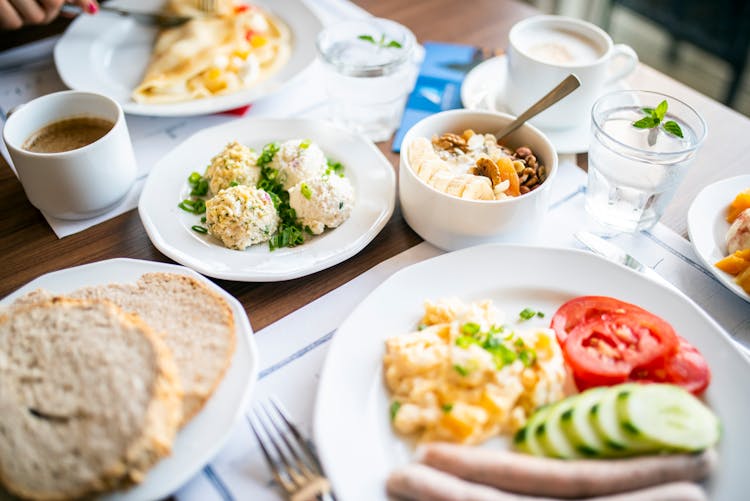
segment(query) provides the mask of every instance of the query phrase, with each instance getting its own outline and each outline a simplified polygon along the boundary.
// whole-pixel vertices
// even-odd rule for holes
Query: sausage
[[[598,460],[564,460],[538,457],[506,451],[480,449],[444,443],[433,443],[421,447],[420,454],[422,463],[469,481],[484,484],[515,493],[540,496],[556,496],[560,498],[578,498],[613,494],[676,481],[700,481],[708,476],[717,463],[717,453],[712,449],[695,454],[647,456],[633,458]]]
[[[413,501],[560,501],[560,498],[543,498],[514,494],[494,489],[483,485],[470,483],[435,469],[419,464],[410,464],[392,472],[387,481],[387,490],[390,495]],[[708,499],[702,489],[695,484],[687,482],[675,482],[654,487],[609,496],[590,498],[586,501],[704,501]]]

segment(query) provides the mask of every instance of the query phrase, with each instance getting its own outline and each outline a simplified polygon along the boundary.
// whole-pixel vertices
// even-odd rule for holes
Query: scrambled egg
[[[398,432],[414,436],[421,441],[446,441],[475,444],[495,435],[514,432],[522,426],[537,407],[559,400],[572,392],[571,380],[554,333],[551,329],[538,328],[521,331],[502,324],[502,316],[488,300],[465,304],[458,300],[443,300],[436,303],[425,301],[425,312],[419,330],[387,339],[384,366],[386,384],[391,393],[391,414],[393,425]]]

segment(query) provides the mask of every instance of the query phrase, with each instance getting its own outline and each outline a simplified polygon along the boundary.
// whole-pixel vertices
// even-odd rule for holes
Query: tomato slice
[[[562,305],[553,316],[550,327],[555,331],[559,343],[563,345],[570,331],[577,325],[597,319],[607,319],[619,315],[627,315],[631,313],[651,314],[647,311],[637,306],[614,298],[603,296],[582,296],[571,300]]]
[[[711,379],[711,373],[707,363],[702,355],[698,350],[682,337],[678,336],[678,347],[676,352],[667,358],[647,367],[638,368],[631,373],[630,380],[641,381],[663,382],[678,385],[697,395],[703,392],[709,384]]]
[[[676,351],[678,343],[677,335],[669,324],[655,315],[631,312],[627,315],[603,316],[578,325],[571,330],[563,347],[568,362],[573,370],[576,379],[586,385],[592,383],[610,385],[625,381],[636,368],[662,361]]]

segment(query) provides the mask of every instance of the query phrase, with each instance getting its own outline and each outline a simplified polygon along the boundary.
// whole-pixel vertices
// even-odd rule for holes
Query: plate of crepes
[[[746,421],[750,395],[738,382],[750,379],[750,363],[736,348],[728,335],[688,298],[619,265],[580,250],[490,244],[453,252],[410,266],[387,279],[358,306],[337,330],[322,371],[314,416],[314,436],[322,464],[339,499],[378,500],[382,499],[520,501],[594,498],[598,501],[691,500],[731,501],[746,498],[746,456],[750,441]]]
[[[708,269],[728,288],[738,296],[750,302],[750,175],[742,175],[715,182],[705,187],[694,199],[687,214],[687,223],[690,240],[696,253]]]
[[[198,0],[137,1],[121,0],[111,4],[138,11],[164,12],[193,18],[188,22],[175,27],[160,29],[139,24],[132,19],[105,12],[95,16],[81,16],[69,27],[55,47],[54,56],[57,69],[62,79],[71,89],[102,93],[118,101],[126,113],[156,116],[179,116],[205,114],[237,108],[274,92],[306,69],[315,59],[314,40],[323,25],[301,0],[289,0],[246,2],[238,0],[216,0],[214,12],[204,12],[197,8]]]
[[[258,362],[252,331],[242,306],[230,295],[200,275],[181,266],[129,259],[114,259],[53,272],[34,280],[0,301],[0,488],[24,499],[73,499],[97,497],[122,501],[166,498],[199,470],[218,452],[248,401],[257,376]]]
[[[172,150],[154,166],[145,184],[139,203],[139,214],[151,241],[163,253],[178,262],[208,276],[239,281],[274,281],[298,278],[332,266],[356,254],[378,234],[392,214],[395,201],[395,174],[391,165],[373,143],[360,135],[319,121],[296,119],[246,119],[203,130]]]

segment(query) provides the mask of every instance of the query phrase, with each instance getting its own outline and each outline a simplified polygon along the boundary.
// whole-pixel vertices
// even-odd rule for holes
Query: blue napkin
[[[420,120],[432,114],[445,110],[461,108],[460,90],[462,81],[470,69],[474,67],[481,55],[481,50],[472,46],[433,42],[424,42],[425,54],[415,86],[408,99],[400,126],[393,140],[392,151],[399,153],[404,135],[409,129]]]

